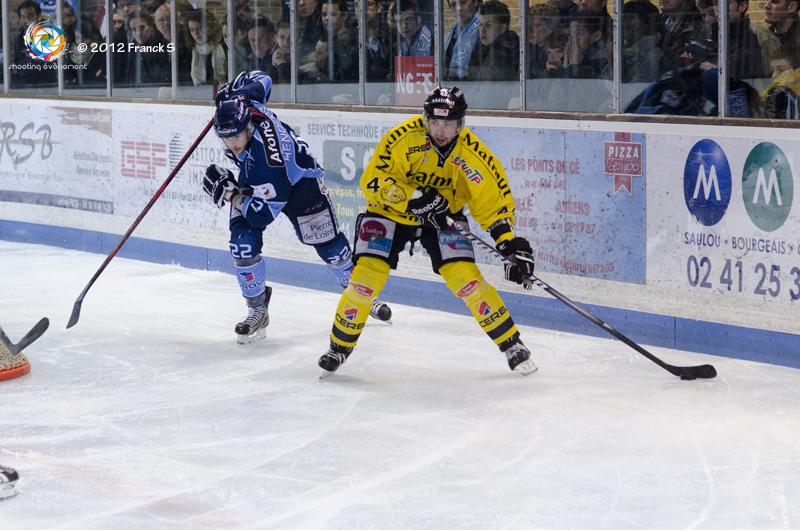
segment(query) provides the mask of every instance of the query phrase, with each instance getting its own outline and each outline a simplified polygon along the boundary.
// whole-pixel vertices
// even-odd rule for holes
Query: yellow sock
[[[454,262],[443,265],[439,271],[452,292],[465,303],[482,329],[492,341],[499,345],[506,340],[512,337],[518,330],[501,298],[495,288],[486,282],[477,266],[470,262]]]
[[[377,297],[387,281],[390,269],[389,264],[382,260],[375,258],[363,256],[358,261],[352,273],[348,286],[343,293],[337,308],[330,338],[332,342],[338,345],[348,347],[354,347],[362,331],[370,312],[372,301]]]

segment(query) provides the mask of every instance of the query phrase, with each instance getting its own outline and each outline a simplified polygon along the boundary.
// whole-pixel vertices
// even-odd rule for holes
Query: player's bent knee
[[[357,298],[374,299],[383,288],[387,280],[390,268],[389,264],[382,260],[375,258],[365,256],[360,258],[354,269],[347,289],[348,295]]]
[[[475,264],[471,262],[456,262],[443,265],[440,269],[440,273],[445,280],[450,290],[459,298],[466,300],[482,296],[488,290],[488,285]]]

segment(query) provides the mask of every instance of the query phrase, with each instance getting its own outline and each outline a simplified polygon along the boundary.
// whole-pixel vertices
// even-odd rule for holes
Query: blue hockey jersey
[[[229,85],[224,86],[216,100],[244,95],[248,98],[254,111],[254,134],[245,151],[236,158],[230,150],[226,153],[234,162],[239,169],[238,185],[246,196],[242,202],[241,213],[252,227],[265,227],[275,220],[288,201],[293,186],[305,178],[321,178],[325,172],[310,153],[309,145],[287,124],[281,121],[275,113],[266,108],[272,82],[269,76],[259,71],[243,72]]]

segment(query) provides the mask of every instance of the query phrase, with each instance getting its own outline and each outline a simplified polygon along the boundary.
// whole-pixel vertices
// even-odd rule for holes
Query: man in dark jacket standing
[[[478,24],[480,46],[478,67],[471,79],[480,81],[499,80],[514,80],[519,78],[519,36],[514,32],[509,30],[510,14],[508,7],[504,4],[496,0],[491,0],[481,5]]]
[[[728,57],[729,77],[733,79],[746,79],[767,76],[766,67],[762,60],[762,50],[756,35],[752,30],[748,14],[749,0],[729,0],[729,40]]]
[[[800,1],[796,0],[767,0],[764,4],[764,19],[769,26],[770,31],[779,39],[781,45],[789,45],[797,47],[800,43],[800,30],[798,27],[798,12],[800,9]]]

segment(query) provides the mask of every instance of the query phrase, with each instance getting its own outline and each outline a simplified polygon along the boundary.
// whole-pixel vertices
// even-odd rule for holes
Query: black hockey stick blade
[[[49,319],[45,317],[40,320],[17,344],[13,344],[0,327],[0,342],[2,342],[4,347],[13,355],[17,355],[28,346],[42,336],[49,326]]]
[[[703,365],[690,367],[671,367],[676,370],[669,370],[670,372],[684,380],[691,380],[699,378],[702,379],[710,379],[715,378],[717,374],[716,369],[711,365],[707,364]]]
[[[84,290],[74,303],[70,318],[67,324],[66,328],[68,329],[74,326],[78,321],[80,317],[81,307],[85,294]]]
[[[605,322],[564,295],[533,274],[530,279],[530,284],[526,283],[525,288],[535,285],[542,289],[613,336],[670,373],[679,377],[683,380],[708,379],[716,377],[717,373],[714,367],[710,365],[683,367],[674,366],[665,362]],[[448,217],[448,224],[470,240],[482,246],[507,263],[514,263],[511,259],[505,256],[485,241],[468,230],[463,228]]]

